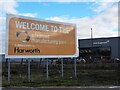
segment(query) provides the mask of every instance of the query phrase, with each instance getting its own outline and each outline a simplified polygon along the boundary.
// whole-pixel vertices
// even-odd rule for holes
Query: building
[[[104,59],[102,58],[109,59],[120,58],[120,37],[111,37],[109,38],[99,38],[85,39],[80,39],[78,40],[79,48],[79,57],[81,57],[87,59],[92,59],[90,58],[95,59]]]

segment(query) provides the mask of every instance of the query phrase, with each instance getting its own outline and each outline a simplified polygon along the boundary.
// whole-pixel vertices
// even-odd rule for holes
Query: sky
[[[116,0],[29,0],[29,2],[24,0],[0,0],[0,41],[0,53],[4,53],[5,51],[5,45],[6,21],[6,13],[7,13],[24,16],[32,17],[40,19],[44,19],[57,21],[71,23],[76,24],[77,30],[77,39],[83,39],[90,38],[91,32],[91,28],[93,29],[92,34],[93,32],[93,38],[110,37],[117,37],[118,35],[118,1]]]

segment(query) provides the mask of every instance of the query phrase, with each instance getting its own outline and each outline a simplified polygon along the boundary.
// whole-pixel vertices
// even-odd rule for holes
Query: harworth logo
[[[16,34],[16,37],[20,38],[20,41],[24,43],[24,42],[28,42],[30,39],[30,37],[27,31],[25,30],[20,30],[22,31],[18,31]],[[23,49],[22,47],[22,49],[18,47],[14,47],[14,53],[40,53],[40,50],[38,48],[34,49]]]
[[[34,49],[21,49],[18,47],[14,47],[14,53],[40,53],[40,50],[38,48]]]

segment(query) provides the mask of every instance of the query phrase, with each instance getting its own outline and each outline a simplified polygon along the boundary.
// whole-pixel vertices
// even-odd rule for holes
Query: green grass
[[[64,76],[65,77],[61,78],[61,65],[57,65],[55,66],[49,65],[49,77],[50,78],[46,79],[46,70],[44,65],[39,65],[39,63],[31,63],[31,80],[32,81],[28,82],[27,77],[27,63],[25,63],[21,66],[21,70],[20,68],[20,64],[12,63],[11,66],[11,81],[9,84],[7,81],[7,66],[4,62],[3,64],[3,77],[2,84],[3,82],[3,87],[34,87],[51,86],[114,86],[120,86],[120,63],[97,63],[81,64],[77,64],[77,78],[74,77],[74,65],[72,64],[64,64]],[[21,72],[22,77],[20,78],[19,76]]]

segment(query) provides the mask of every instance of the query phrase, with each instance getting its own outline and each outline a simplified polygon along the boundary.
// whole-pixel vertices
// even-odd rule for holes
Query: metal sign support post
[[[63,59],[61,59],[61,75],[63,79]]]
[[[48,80],[48,59],[46,59],[46,77]]]
[[[30,83],[30,60],[28,60],[28,80]]]
[[[74,76],[76,79],[76,58],[74,58]]]
[[[8,83],[10,83],[10,59],[8,59]]]

